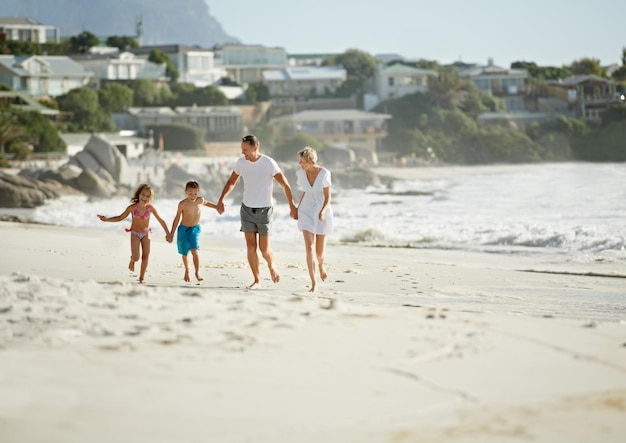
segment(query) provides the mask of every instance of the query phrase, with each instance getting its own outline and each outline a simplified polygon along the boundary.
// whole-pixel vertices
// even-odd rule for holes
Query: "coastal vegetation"
[[[418,60],[414,66],[436,71],[439,75],[429,81],[428,91],[385,100],[372,111],[391,115],[388,125],[388,136],[383,141],[383,149],[395,155],[437,160],[445,163],[470,164],[581,160],[590,161],[626,161],[626,105],[617,105],[605,112],[599,125],[561,115],[544,121],[521,125],[509,120],[484,121],[478,116],[504,111],[504,104],[500,99],[481,92],[470,80],[460,77],[454,67],[439,65],[436,61]],[[100,89],[79,88],[52,99],[41,100],[41,105],[61,111],[60,117],[52,122],[36,112],[17,111],[7,106],[0,108],[0,157],[6,152],[25,157],[30,152],[48,152],[63,151],[64,145],[57,132],[108,132],[116,129],[111,116],[132,107],[152,107],[221,106],[243,102],[232,102],[215,86],[198,87],[177,81],[179,74],[167,55],[154,49],[149,55],[149,61],[165,64],[169,82],[159,84],[146,80],[131,80],[123,82],[104,82]],[[347,81],[333,93],[329,92],[322,97],[355,97],[360,101],[380,62],[368,53],[355,49],[349,49],[343,53],[328,57],[322,64],[328,66],[342,65],[347,73]],[[569,76],[590,74],[608,78],[607,72],[597,59],[584,58],[562,67],[541,66],[529,61],[515,61],[510,67],[528,70],[528,99],[544,94],[547,82]],[[58,44],[37,44],[15,41],[0,41],[0,52],[16,55],[45,54],[66,55],[85,52],[100,41],[94,34],[84,31]],[[200,149],[204,135],[190,127],[171,126],[152,127],[166,138],[181,137],[180,142],[165,145],[187,150]],[[265,123],[253,130],[264,135],[264,142],[279,158],[282,149],[303,143],[323,149],[313,138],[273,140]],[[255,104],[269,99],[268,89],[262,82],[249,84],[245,103]],[[626,48],[622,53],[622,65],[611,74],[619,90],[626,91]],[[120,48],[136,47],[135,37],[115,35],[107,38],[105,43]]]

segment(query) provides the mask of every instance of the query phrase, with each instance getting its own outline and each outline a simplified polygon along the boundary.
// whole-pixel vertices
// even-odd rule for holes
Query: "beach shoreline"
[[[0,221],[0,236],[3,246],[0,300],[0,440],[4,442],[172,442],[214,441],[227,442],[512,442],[526,440],[541,442],[580,441],[622,442],[626,435],[626,324],[622,278],[542,272],[554,268],[526,257],[457,251],[329,245],[327,259],[329,278],[315,295],[307,292],[308,278],[302,245],[277,242],[273,246],[282,281],[274,285],[263,266],[263,290],[245,291],[252,278],[246,262],[244,239],[201,237],[202,282],[184,283],[179,254],[159,233],[154,233],[150,265],[144,286],[127,270],[128,234],[115,231]]]

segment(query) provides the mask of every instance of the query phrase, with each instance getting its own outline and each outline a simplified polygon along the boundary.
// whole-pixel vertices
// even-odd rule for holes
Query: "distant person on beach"
[[[130,232],[131,248],[131,256],[128,268],[133,273],[135,269],[135,263],[140,259],[140,248],[141,250],[141,265],[139,277],[139,282],[144,284],[146,271],[148,266],[150,251],[150,235],[152,231],[149,226],[150,216],[154,215],[162,227],[166,234],[166,239],[171,242],[170,238],[170,233],[165,222],[159,215],[156,209],[152,204],[154,194],[152,189],[149,185],[144,183],[139,185],[131,199],[131,203],[122,214],[114,217],[108,217],[98,214],[98,218],[104,222],[118,222],[124,220],[132,214],[131,227],[125,231]]]
[[[298,152],[300,168],[296,173],[298,188],[303,191],[298,206],[297,226],[303,234],[306,253],[307,266],[311,282],[310,292],[316,292],[315,263],[316,257],[321,281],[326,281],[327,274],[324,264],[326,236],[333,233],[333,212],[331,206],[331,174],[329,170],[317,164],[317,152],[312,148],[308,146]]]
[[[271,226],[273,211],[273,183],[275,179],[282,188],[290,208],[290,215],[295,219],[297,215],[297,209],[293,201],[292,192],[290,185],[275,160],[259,151],[260,143],[257,137],[253,135],[248,135],[242,138],[241,147],[242,156],[235,163],[232,174],[224,187],[217,204],[217,210],[221,215],[225,210],[224,200],[234,188],[241,176],[243,180],[243,196],[240,210],[241,230],[245,236],[248,262],[254,278],[253,283],[247,289],[255,289],[261,287],[261,281],[257,248],[259,249],[268,266],[272,281],[276,284],[281,279],[274,265],[273,254],[270,244]]]
[[[191,252],[195,271],[195,276],[198,281],[204,280],[199,273],[200,266],[198,249],[200,249],[199,242],[199,238],[201,230],[200,224],[201,210],[202,206],[206,206],[217,210],[217,205],[197,195],[200,187],[197,181],[191,180],[186,183],[185,189],[186,198],[179,202],[177,212],[174,218],[168,239],[171,243],[175,231],[177,234],[177,248],[182,257],[182,261],[185,269],[184,278],[185,283],[190,281],[188,258],[189,251]]]

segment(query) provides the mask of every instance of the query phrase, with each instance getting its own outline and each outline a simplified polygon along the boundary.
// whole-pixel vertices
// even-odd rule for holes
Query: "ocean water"
[[[329,243],[356,243],[373,246],[450,249],[481,252],[521,254],[549,261],[590,265],[608,263],[623,265],[626,273],[626,164],[559,163],[512,166],[494,166],[462,169],[463,173],[441,173],[429,168],[412,168],[401,171],[404,179],[395,181],[390,187],[374,187],[356,190],[334,189],[335,232],[329,239]],[[90,201],[81,197],[64,197],[37,208],[32,216],[36,221],[64,226],[85,227],[123,231],[130,223],[101,223],[95,214],[117,215],[129,204],[127,199],[98,200]],[[229,201],[226,213],[220,216],[212,209],[203,209],[202,228],[204,236],[239,237],[239,202]],[[273,233],[275,241],[301,241],[301,235],[285,204],[276,204]],[[169,226],[175,213],[178,200],[160,199],[157,194],[154,205]],[[157,234],[161,229],[153,219],[152,228]],[[216,196],[222,190],[212,190]]]

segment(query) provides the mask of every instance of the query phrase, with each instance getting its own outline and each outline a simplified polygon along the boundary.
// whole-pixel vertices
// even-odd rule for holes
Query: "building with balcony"
[[[494,65],[491,58],[486,66],[470,66],[464,69],[459,70],[458,75],[469,79],[484,93],[497,97],[503,100],[507,112],[525,111],[524,98],[526,94],[528,73],[525,69],[512,69],[502,68]]]
[[[215,48],[215,62],[216,66],[225,69],[230,79],[238,83],[242,84],[259,82],[263,80],[262,73],[267,70],[274,70],[286,68],[289,64],[287,54],[284,48],[280,47],[268,47],[260,45],[225,44]]]
[[[326,145],[344,145],[350,148],[363,149],[372,152],[377,152],[381,146],[381,140],[387,136],[386,124],[392,115],[368,112],[355,109],[346,109],[344,110],[310,110],[283,116],[270,120],[269,124],[275,139],[289,138],[301,133],[309,135]]]
[[[179,74],[178,82],[183,83],[190,83],[197,87],[203,87],[216,84],[223,78],[229,76],[225,69],[217,65],[215,58],[215,54],[213,50],[199,48],[181,45],[156,45],[154,46],[144,46],[137,48],[130,48],[129,51],[137,55],[147,58],[152,50],[157,50],[163,52],[171,61],[174,67],[178,70]]]
[[[0,17],[0,39],[20,41],[42,44],[47,43],[60,43],[60,31],[58,27],[44,25],[35,19],[27,17]]]
[[[110,53],[101,53],[78,55],[71,55],[72,59],[90,71],[94,73],[93,81],[98,88],[101,82],[110,81],[144,80],[148,80],[156,82],[166,82],[168,79],[166,73],[166,67],[164,63],[158,64],[148,61],[146,56],[138,56],[130,52],[114,52]]]
[[[584,119],[596,123],[600,123],[602,113],[615,104],[621,103],[616,93],[616,87],[615,83],[607,79],[594,75],[579,75],[556,81],[549,81],[547,85],[547,95],[549,99],[556,100],[562,104],[562,108],[567,110],[570,116]]]

